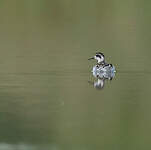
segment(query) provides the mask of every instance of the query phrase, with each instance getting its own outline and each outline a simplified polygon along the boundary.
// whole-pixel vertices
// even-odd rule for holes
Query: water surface
[[[0,146],[0,150],[39,150],[43,149],[48,150],[97,150],[101,149],[106,150],[134,150],[151,149],[150,140],[151,136],[150,131],[151,121],[150,116],[151,112],[150,105],[151,94],[150,89],[151,79],[150,58],[151,54],[150,50],[151,46],[150,41],[150,2],[126,1],[124,2],[116,0],[112,2],[102,1],[97,0],[91,1],[73,1],[61,0],[57,1],[39,0],[30,0],[22,1],[16,0],[11,2],[5,1],[0,2],[0,68]],[[90,57],[93,56],[98,49],[105,54],[107,61],[115,65],[117,72],[115,78],[111,81],[105,81],[105,87],[101,90],[96,89],[88,81],[94,82],[95,79],[91,72],[93,66],[96,62],[86,60]]]

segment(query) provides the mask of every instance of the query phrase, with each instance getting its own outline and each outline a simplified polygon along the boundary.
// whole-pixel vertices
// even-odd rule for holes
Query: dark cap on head
[[[104,54],[100,52],[97,52],[96,55],[102,55],[104,58]]]

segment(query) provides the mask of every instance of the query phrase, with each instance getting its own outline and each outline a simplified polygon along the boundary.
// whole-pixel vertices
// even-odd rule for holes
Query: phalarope
[[[111,64],[106,63],[105,61],[105,57],[103,53],[99,52],[98,54],[97,52],[95,56],[88,59],[88,60],[95,59],[97,60],[97,64],[93,67],[92,73],[93,71],[93,76],[96,77],[109,79],[111,80],[115,75],[115,67]]]

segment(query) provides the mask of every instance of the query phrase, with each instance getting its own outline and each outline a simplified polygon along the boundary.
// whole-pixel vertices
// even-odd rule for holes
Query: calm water
[[[150,150],[151,146],[150,142],[151,136],[151,91],[151,60],[151,44],[150,39],[151,35],[150,28],[151,24],[150,17],[150,10],[151,2],[147,1],[121,1],[117,0],[110,2],[103,0],[86,1],[50,0],[23,0],[5,1],[1,0],[0,3],[0,119],[0,150],[101,150]],[[107,61],[115,65],[117,72],[115,78],[111,81],[106,81],[103,90],[98,90],[94,88],[92,83],[96,80],[92,75],[91,71],[95,62],[86,60],[90,57],[93,56],[98,49],[105,54]]]

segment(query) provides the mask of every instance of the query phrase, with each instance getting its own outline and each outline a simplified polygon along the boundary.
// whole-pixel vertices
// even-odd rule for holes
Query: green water
[[[151,1],[125,1],[115,0],[111,1],[99,0],[85,0],[81,1],[65,0],[15,0],[11,1],[5,0],[0,0],[0,150],[103,150],[150,150],[151,146],[150,142],[151,136],[151,91],[150,93],[151,85],[151,60],[151,44],[150,40],[151,36],[150,28],[151,24],[150,16],[151,12]],[[93,56],[98,49],[105,54],[107,61],[114,64],[117,71],[115,78],[111,81],[106,81],[103,90],[96,90],[90,82],[95,80],[91,72],[93,66],[96,62],[86,60]]]

